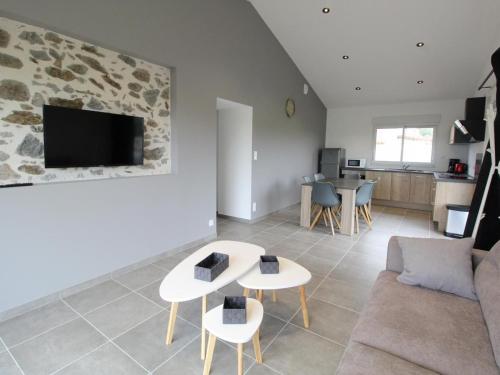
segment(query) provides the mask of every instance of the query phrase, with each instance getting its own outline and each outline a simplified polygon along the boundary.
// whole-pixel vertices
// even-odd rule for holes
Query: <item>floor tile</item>
[[[157,261],[153,263],[153,265],[161,268],[167,271],[169,271],[173,269],[178,264],[183,260],[190,255],[188,252],[181,252],[171,255],[162,257]]]
[[[308,300],[308,306],[310,321],[310,330],[322,336],[330,339],[343,345],[347,345],[352,330],[358,320],[359,314],[353,312],[313,298]],[[293,318],[292,323],[301,326],[303,325],[302,316],[298,314]]]
[[[179,303],[178,311],[178,315],[194,325],[201,328],[201,308],[202,300],[203,299],[199,298],[194,300]],[[224,295],[220,293],[211,293],[207,298],[207,311],[223,303]]]
[[[141,289],[137,290],[137,292],[149,300],[154,302],[157,304],[166,308],[170,308],[171,303],[164,300],[160,297],[159,290],[162,280],[159,280]]]
[[[169,375],[173,374],[192,375],[197,375],[202,374],[204,362],[200,360],[200,343],[196,339],[178,354],[153,373],[156,375]],[[237,373],[237,351],[232,347],[218,340],[217,340],[214,351],[210,375],[224,375]],[[243,359],[244,369],[247,369],[254,361],[249,357],[245,355]],[[252,345],[250,343],[245,345]]]
[[[300,230],[291,235],[288,239],[293,240],[297,240],[308,243],[313,244],[317,242],[326,237],[326,234],[308,230],[304,228]]]
[[[151,371],[168,359],[196,337],[200,335],[200,330],[194,327],[181,319],[177,318],[174,333],[172,344],[167,346],[165,343],[165,336],[167,331],[168,317],[168,313],[166,312],[157,315],[148,320],[121,336],[113,341],[130,355],[149,371]],[[195,345],[198,349],[197,362],[200,362],[200,340],[195,340]],[[181,361],[178,366],[185,365]]]
[[[328,259],[322,258],[307,253],[296,259],[296,262],[304,267],[308,270],[313,274],[320,276],[326,276],[333,268],[336,264],[336,262]]]
[[[57,301],[49,304],[20,316],[0,323],[0,335],[8,348],[43,332],[76,318],[78,316],[72,310],[61,301]]]
[[[260,341],[261,351],[265,349],[282,329],[286,323],[282,320],[278,319],[267,314],[265,314],[260,328]],[[252,343],[248,343],[248,345],[245,345],[244,350],[246,354],[255,359],[255,354]]]
[[[137,375],[146,374],[148,373],[129,357],[112,344],[108,343],[58,372],[58,375],[86,375],[90,374],[95,375]]]
[[[112,280],[109,280],[102,283],[65,298],[64,299],[68,304],[80,314],[84,314],[131,292],[126,288]]]
[[[266,249],[271,247],[277,243],[285,238],[287,236],[270,233],[262,232],[260,233],[247,239],[246,241],[263,247]]]
[[[137,324],[159,312],[161,308],[137,294],[130,294],[125,297],[96,310],[84,316],[93,324],[93,325],[109,338],[116,337]]]
[[[300,307],[300,296],[298,291],[292,291],[292,289],[283,290],[277,291],[277,301],[273,302],[271,298],[271,291],[265,291],[264,296],[265,297],[263,303],[265,312],[281,319],[287,321],[295,314]]]
[[[4,353],[0,353],[0,374],[5,375],[22,375],[21,371],[19,369],[12,358],[9,353],[5,352]]]
[[[126,287],[135,290],[143,287],[151,283],[160,279],[164,278],[168,272],[165,270],[157,267],[153,265],[149,265],[144,267],[137,269],[121,275],[114,277],[114,281],[115,280]]]
[[[351,283],[362,283],[368,286],[372,286],[380,272],[385,269],[385,258],[362,254],[354,252],[350,252],[345,257],[335,268],[330,275],[329,277]]]
[[[279,336],[263,354],[265,363],[283,373],[289,375],[301,375],[305,374],[326,375],[334,374],[342,355],[344,348],[303,329],[288,325]]]
[[[356,284],[349,282],[327,278],[321,285],[312,296],[325,301],[360,312],[361,312],[370,294],[371,287],[360,283]]]
[[[324,259],[331,262],[336,263],[346,254],[347,250],[329,246],[321,245],[315,245],[308,250],[306,254]]]
[[[295,260],[299,257],[304,253],[304,251],[300,251],[293,249],[291,249],[282,245],[281,242],[280,242],[275,245],[267,249],[266,250],[266,254],[269,255],[273,255],[283,257],[291,260]]]
[[[356,241],[355,241],[351,238],[345,238],[340,236],[342,235],[336,235],[335,237],[329,236],[323,238],[315,245],[322,246],[323,246],[335,248],[348,251],[354,245]]]
[[[217,291],[220,293],[226,296],[239,296],[243,294],[243,288],[235,281]],[[211,298],[210,295],[209,298]]]
[[[48,374],[63,367],[106,342],[105,338],[86,322],[83,319],[79,318],[61,326],[56,328],[22,344],[11,349],[12,354],[16,359],[26,375]]]
[[[249,375],[273,375],[280,374],[280,373],[263,364],[257,364],[255,362],[246,374]]]

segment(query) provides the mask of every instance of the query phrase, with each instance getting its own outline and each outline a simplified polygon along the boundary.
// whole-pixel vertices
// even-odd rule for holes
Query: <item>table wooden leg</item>
[[[238,351],[238,375],[243,375],[243,345],[242,343],[238,343],[237,345]]]
[[[205,362],[204,364],[203,375],[209,375],[211,367],[216,340],[216,336],[212,334],[210,334],[208,342],[208,346],[206,356]]]
[[[262,355],[260,346],[259,329],[254,335],[252,339],[253,343],[256,360],[256,361],[258,364],[262,364],[263,360],[262,359]]]
[[[166,339],[166,345],[170,345],[172,342],[174,331],[177,312],[179,302],[173,302],[171,305],[170,315],[168,325],[168,327]]]
[[[274,289],[272,292],[272,301],[275,302],[277,301],[276,291]]]
[[[309,227],[310,225],[311,206],[312,184],[310,185],[302,185],[301,192],[301,206],[300,225],[303,227]]]
[[[355,220],[355,209],[356,191],[347,189],[337,189],[342,195],[341,225],[340,232],[343,234],[351,236],[354,234]]]
[[[309,317],[308,313],[306,297],[305,288],[306,287],[302,286],[300,288],[299,286],[300,294],[300,298],[302,311],[304,324],[305,328],[309,328]]]
[[[207,309],[207,297],[206,295],[202,297],[202,322],[201,327],[202,325],[201,332],[201,360],[205,360],[206,344],[206,336],[203,319]]]
[[[251,291],[247,288],[244,288],[243,292],[243,296],[248,297],[250,292]]]

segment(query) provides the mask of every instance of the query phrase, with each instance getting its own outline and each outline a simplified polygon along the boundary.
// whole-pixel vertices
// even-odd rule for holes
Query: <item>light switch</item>
[[[253,151],[253,160],[257,161],[256,160],[258,159],[258,155],[257,151]]]
[[[208,222],[208,226],[211,227],[214,225],[214,220],[212,219],[211,218]]]
[[[252,211],[255,212],[256,212],[256,202],[253,202],[252,207]]]

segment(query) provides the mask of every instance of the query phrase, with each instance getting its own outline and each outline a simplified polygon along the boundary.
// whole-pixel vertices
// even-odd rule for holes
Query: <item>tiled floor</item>
[[[161,279],[181,260],[196,248],[185,252],[161,259],[155,263],[116,277],[84,291],[0,324],[0,375],[28,374],[202,374],[202,362],[199,358],[200,317],[201,305],[199,300],[180,304],[173,345],[167,347],[164,343],[169,305],[159,298],[158,289]],[[333,238],[323,224],[311,232],[299,227],[299,207],[295,206],[252,225],[222,219],[218,220],[219,238],[252,242],[265,247],[268,253],[288,257],[303,265],[313,273],[313,279],[307,287],[311,324],[309,330],[303,329],[298,290],[278,291],[278,301],[274,303],[266,298],[264,303],[266,313],[260,335],[265,365],[256,365],[251,344],[245,346],[245,362],[246,374],[333,374],[342,356],[345,347],[378,272],[385,267],[387,240],[394,234],[423,237],[441,237],[433,229],[429,213],[403,209],[374,207],[374,228],[370,231],[361,224],[361,233],[351,238],[338,234]],[[217,342],[211,374],[231,374],[236,372],[236,352],[233,345]],[[233,283],[209,297],[209,309],[220,303],[225,294],[241,294],[241,288]]]

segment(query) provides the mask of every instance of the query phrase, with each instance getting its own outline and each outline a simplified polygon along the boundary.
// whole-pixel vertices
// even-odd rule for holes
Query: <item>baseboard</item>
[[[0,313],[0,322],[2,322],[26,313],[58,300],[72,295],[111,279],[112,277],[120,275],[153,263],[168,254],[174,255],[175,254],[191,248],[197,246],[213,241],[218,237],[215,233],[211,235],[165,251],[157,255],[153,256],[119,269],[113,271],[95,278],[61,290],[52,294],[4,311]]]
[[[266,219],[272,215],[281,211],[286,210],[298,204],[300,204],[300,201],[298,202],[290,205],[280,209],[271,212],[259,217],[251,219],[244,219],[223,214],[217,213],[217,216],[223,218],[238,222],[240,222],[246,224],[253,224],[257,223]]]

